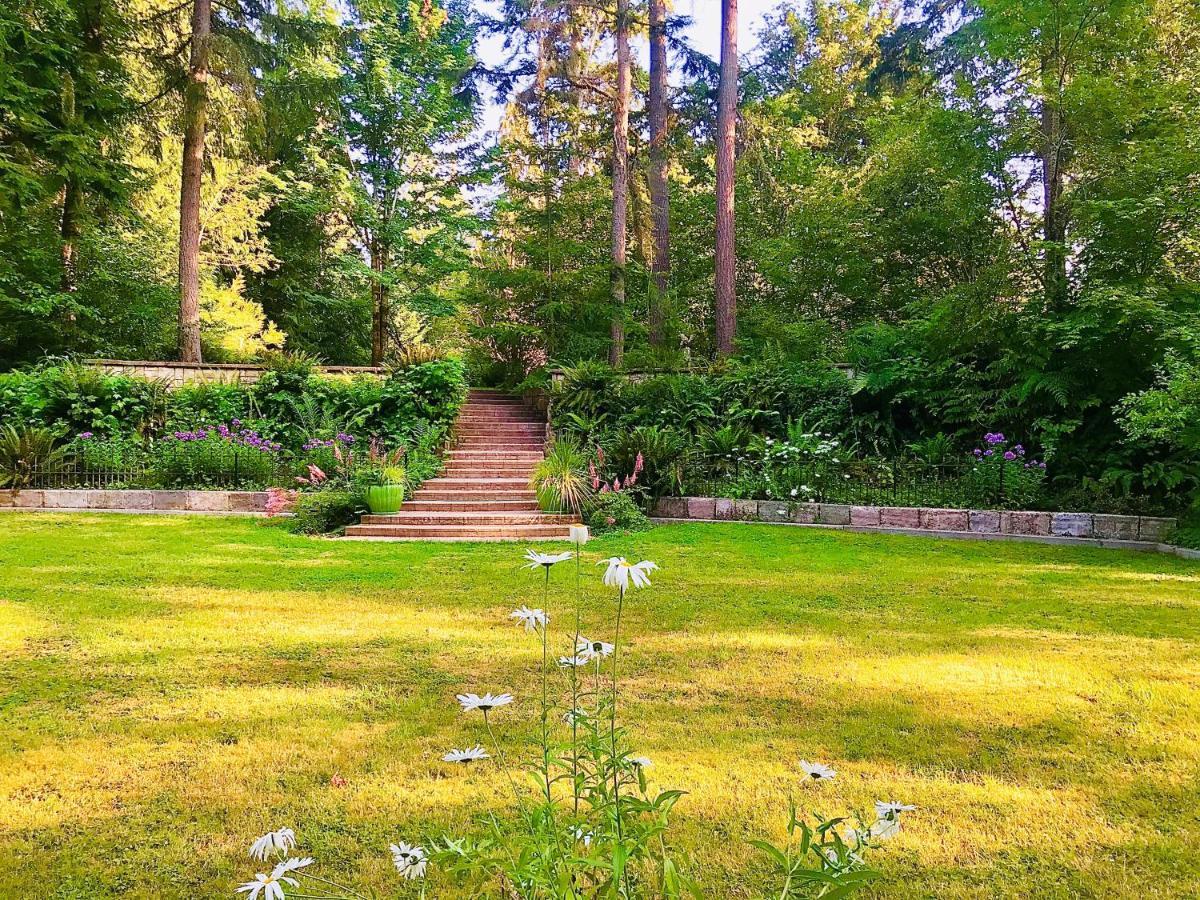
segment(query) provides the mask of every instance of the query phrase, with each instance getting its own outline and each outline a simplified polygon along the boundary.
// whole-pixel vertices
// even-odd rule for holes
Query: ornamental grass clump
[[[477,834],[460,837],[439,836],[412,843],[402,840],[389,846],[394,865],[411,892],[425,898],[429,880],[451,878],[474,897],[549,898],[560,900],[704,897],[702,889],[689,874],[690,861],[679,858],[667,839],[672,812],[686,793],[656,786],[649,775],[653,760],[634,751],[630,732],[619,722],[623,610],[636,591],[650,588],[658,564],[615,556],[601,560],[603,584],[614,591],[611,636],[582,632],[582,547],[589,538],[585,526],[570,529],[574,551],[551,554],[528,550],[524,567],[541,575],[541,606],[522,605],[507,615],[513,625],[541,643],[536,696],[520,699],[509,692],[461,692],[456,698],[463,715],[480,720],[485,740],[448,749],[440,758],[449,767],[495,773],[512,793],[514,814],[506,820],[491,812],[480,817]],[[864,861],[871,847],[899,831],[899,817],[914,806],[880,802],[874,820],[816,817],[812,826],[792,808],[784,845],[750,841],[765,854],[771,896],[784,900],[807,897],[844,898],[879,876]],[[327,900],[367,900],[367,893],[315,874],[311,857],[291,856],[297,838],[290,828],[259,837],[250,850],[256,860],[279,859],[275,868],[236,888],[253,899],[284,900],[288,897]],[[537,754],[522,765],[511,762],[496,719],[515,716],[532,701],[536,708]],[[552,571],[574,561],[573,604],[551,610]],[[799,761],[803,783],[816,785],[836,778],[836,770],[819,762]]]

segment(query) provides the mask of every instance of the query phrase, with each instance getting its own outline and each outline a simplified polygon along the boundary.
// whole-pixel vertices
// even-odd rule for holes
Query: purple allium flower
[[[1001,433],[987,433],[985,436],[985,441],[989,444],[993,445],[1004,442],[1005,436]]]
[[[92,431],[85,431],[78,435],[79,439],[84,440],[89,440],[94,436]]]
[[[986,457],[990,457],[994,454],[994,450],[989,449],[985,451],[984,450],[983,456]]]
[[[1017,457],[1015,453],[1011,451],[1006,451],[1003,456],[1004,460],[1010,461],[1015,460]]]
[[[977,448],[973,450],[973,454],[977,457],[979,457],[983,455],[983,451],[981,449]]]
[[[1024,456],[1026,452],[1022,444],[1016,444],[1013,449],[1019,455]]]

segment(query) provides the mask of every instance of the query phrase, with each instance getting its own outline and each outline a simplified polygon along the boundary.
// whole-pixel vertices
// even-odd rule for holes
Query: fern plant
[[[579,446],[571,441],[559,439],[550,446],[544,459],[536,466],[531,477],[531,487],[535,490],[540,508],[548,511],[571,512],[582,516],[593,495],[586,468],[588,460],[587,456]]]
[[[65,463],[65,449],[57,444],[58,436],[54,430],[36,426],[23,426],[18,428],[10,424],[0,428],[0,486],[16,489],[28,486],[40,475],[52,474],[61,471]]]

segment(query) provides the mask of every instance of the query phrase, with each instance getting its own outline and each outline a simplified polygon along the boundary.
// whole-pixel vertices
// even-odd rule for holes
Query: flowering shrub
[[[231,423],[185,431],[177,431],[156,445],[150,454],[156,482],[166,487],[231,486],[248,489],[259,489],[277,485],[279,481],[281,444],[263,438],[258,432],[235,419]]]
[[[483,741],[473,737],[441,757],[451,767],[493,766],[511,790],[516,809],[515,820],[505,824],[493,815],[481,816],[478,834],[462,837],[431,837],[423,841],[398,840],[388,847],[397,873],[424,896],[426,879],[438,872],[463,884],[471,896],[539,898],[658,898],[703,897],[700,889],[671,850],[667,838],[671,815],[684,792],[658,788],[649,772],[654,762],[631,749],[628,731],[618,724],[623,610],[631,591],[648,588],[658,566],[650,561],[631,563],[619,556],[603,560],[603,583],[614,590],[612,641],[581,633],[581,545],[588,539],[585,527],[571,530],[576,551],[555,554],[527,551],[525,567],[538,573],[544,590],[541,608],[521,606],[508,618],[542,645],[536,702],[537,754],[524,766],[533,776],[533,791],[514,778],[506,741],[498,736],[494,721],[519,704],[513,693],[458,693],[461,712],[481,720]],[[751,844],[767,855],[780,900],[805,897],[846,897],[878,876],[864,862],[873,845],[899,832],[901,815],[915,808],[896,802],[879,802],[873,819],[820,818],[811,826],[792,809],[785,846],[752,840]],[[252,900],[283,900],[294,887],[296,897],[365,898],[365,893],[314,872],[312,857],[291,855],[298,842],[291,828],[279,828],[253,841],[249,854],[258,861],[277,861],[270,872],[261,872],[235,889]],[[566,627],[550,634],[560,614],[549,612],[552,568],[574,560],[574,608],[565,610]],[[799,760],[804,782],[818,784],[837,776],[830,766]],[[565,674],[565,688],[555,697],[549,686],[555,669]]]
[[[1019,443],[1011,444],[1002,432],[989,432],[984,435],[982,445],[972,451],[974,462],[966,480],[973,490],[974,505],[999,502],[1013,508],[1024,508],[1036,506],[1042,496],[1045,477],[1046,463],[1027,456],[1024,446]]]

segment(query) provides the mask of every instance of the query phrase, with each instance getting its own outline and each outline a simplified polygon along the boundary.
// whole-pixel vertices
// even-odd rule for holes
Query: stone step
[[[462,415],[457,420],[457,427],[484,427],[518,425],[545,428],[545,421],[537,418],[505,414],[495,415]]]
[[[460,421],[455,428],[456,433],[462,435],[476,433],[494,435],[519,435],[528,434],[541,436],[545,434],[545,424],[535,422],[528,423],[514,422],[465,422]]]
[[[456,448],[448,452],[449,460],[483,460],[540,462],[544,457],[544,452],[533,450],[475,449],[465,450]]]
[[[402,511],[389,515],[364,515],[361,523],[365,525],[497,525],[502,524],[525,525],[553,525],[568,526],[575,523],[574,517],[537,511],[465,511],[459,512],[437,511]]]
[[[545,441],[538,439],[518,439],[498,441],[482,437],[473,437],[461,441],[455,445],[457,449],[472,451],[488,451],[505,452],[514,450],[520,452],[534,452],[544,455]]]
[[[412,499],[403,504],[403,510],[407,510],[433,512],[437,511],[454,512],[477,511],[513,512],[525,511],[538,513],[539,509],[536,499],[511,499],[439,500]]]
[[[458,502],[481,501],[536,501],[536,493],[528,488],[503,490],[458,488],[442,489],[428,487],[429,482],[413,494],[412,501],[449,501]]]
[[[497,477],[440,477],[426,481],[424,485],[438,490],[455,489],[484,490],[520,490],[528,488],[529,478],[495,476]]]
[[[459,462],[449,463],[442,471],[442,477],[511,477],[516,478],[523,477],[528,480],[535,469],[535,464],[531,463],[518,462],[509,464],[502,462]]]
[[[351,525],[346,530],[347,536],[354,537],[436,539],[446,538],[461,539],[522,540],[532,538],[556,538],[565,540],[570,534],[567,524],[509,524],[505,525]]]

